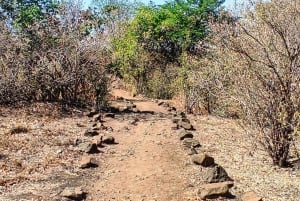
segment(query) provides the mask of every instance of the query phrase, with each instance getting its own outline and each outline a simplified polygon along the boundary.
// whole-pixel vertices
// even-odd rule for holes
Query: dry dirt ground
[[[70,187],[79,187],[86,193],[84,200],[103,201],[115,200],[120,201],[186,201],[200,200],[198,193],[199,186],[203,184],[205,176],[209,169],[194,165],[191,161],[187,150],[184,150],[178,137],[177,131],[173,130],[172,116],[164,107],[158,106],[157,102],[139,97],[132,97],[127,92],[120,90],[113,90],[113,97],[120,97],[136,105],[139,112],[126,112],[116,113],[114,118],[105,117],[103,123],[104,127],[97,136],[89,137],[84,136],[84,132],[94,124],[93,120],[85,115],[83,111],[51,104],[36,104],[23,108],[0,108],[0,201],[23,200],[66,200],[60,195],[64,189]],[[188,116],[195,128],[194,138],[199,140],[202,146],[198,149],[212,156],[218,164],[224,167],[230,177],[234,179],[235,185],[231,191],[236,197],[230,200],[240,200],[240,196],[245,192],[254,191],[266,201],[300,201],[300,180],[299,173],[292,168],[280,169],[274,167],[266,154],[240,126],[236,120],[225,119],[209,116]],[[80,158],[88,154],[80,152],[75,144],[79,141],[99,141],[101,136],[114,136],[116,144],[99,147],[100,153],[92,154],[98,164],[97,168],[83,169],[79,168]],[[214,200],[228,200],[218,198]],[[20,129],[14,133],[16,128]]]

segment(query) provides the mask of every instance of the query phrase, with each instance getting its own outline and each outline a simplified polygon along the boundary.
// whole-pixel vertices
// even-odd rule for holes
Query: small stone
[[[195,148],[191,148],[188,154],[189,155],[193,155],[198,154],[197,150]]]
[[[228,174],[222,166],[218,165],[217,165],[207,173],[206,177],[206,181],[209,183],[216,183],[228,181],[233,181],[228,175]]]
[[[187,138],[193,138],[193,134],[184,130],[180,131],[179,135],[179,139],[182,140],[186,139]]]
[[[92,129],[94,131],[98,131],[102,129],[104,128],[102,127],[104,127],[102,123],[97,123],[99,122],[95,123],[94,122]]]
[[[105,112],[104,117],[109,118],[115,118],[115,113],[106,113]]]
[[[98,113],[98,111],[97,110],[93,110],[89,112],[87,112],[86,116],[91,117],[92,117]]]
[[[190,123],[182,121],[180,121],[176,124],[178,124],[178,126],[184,128],[186,130],[193,130],[193,127]]]
[[[177,115],[183,118],[186,118],[186,114],[182,111],[177,111]]]
[[[99,153],[99,151],[97,147],[97,144],[96,143],[84,142],[85,143],[81,143],[78,145],[78,149],[83,152],[91,154],[95,153]]]
[[[201,146],[198,140],[191,138],[186,138],[182,141],[182,145],[186,148],[196,148]]]
[[[109,137],[105,137],[104,140],[103,138],[101,142],[105,144],[115,144],[115,138],[111,136],[107,136]]]
[[[85,131],[84,136],[88,137],[92,137],[97,135],[100,134],[96,131],[97,130],[89,129]]]
[[[96,122],[102,122],[102,115],[101,114],[97,114],[93,116],[93,121]]]
[[[172,123],[176,123],[177,124],[180,120],[181,119],[176,117],[172,119]]]
[[[135,124],[140,120],[137,118],[135,118],[131,120],[130,119],[129,124],[133,125],[137,125]]]
[[[74,146],[80,145],[78,144],[82,143],[82,140],[77,138],[74,140],[74,144],[73,142]]]
[[[263,199],[257,195],[254,191],[249,191],[251,192],[247,192],[242,195],[242,201],[262,201]]]
[[[165,107],[169,107],[169,104],[163,101],[161,102],[159,102],[158,105],[161,106]]]
[[[181,121],[183,122],[190,123],[190,120],[186,118],[182,118]]]
[[[140,110],[139,109],[135,107],[136,108],[132,108],[132,112],[136,113],[140,113]]]
[[[201,186],[198,193],[200,194],[200,198],[202,199],[217,198],[221,196],[222,197],[227,197],[230,195],[229,190],[235,184],[232,182],[224,182],[220,183],[206,184]]]
[[[214,165],[215,164],[214,159],[214,158],[207,155],[207,154],[202,153],[200,154],[193,155],[192,160],[193,163],[197,165],[200,165],[204,167],[209,167]]]
[[[87,168],[98,167],[97,162],[96,164],[95,159],[89,156],[83,156],[79,164],[80,168],[84,169]]]
[[[75,200],[77,201],[84,200],[86,196],[87,192],[86,194],[80,187],[68,187],[66,188],[62,191],[60,195],[63,197],[67,198],[71,200]]]

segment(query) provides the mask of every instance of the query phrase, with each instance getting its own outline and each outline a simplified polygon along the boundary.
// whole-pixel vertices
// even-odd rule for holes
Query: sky
[[[233,2],[236,0],[225,0],[224,6],[227,7],[231,7],[229,6],[233,5]],[[166,0],[153,0],[151,1],[158,5],[162,4],[166,2]],[[85,6],[88,7],[92,0],[82,0]],[[150,0],[139,0],[142,2],[146,3],[146,4],[150,2]]]

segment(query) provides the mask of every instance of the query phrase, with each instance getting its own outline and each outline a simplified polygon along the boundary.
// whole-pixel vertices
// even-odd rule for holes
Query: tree
[[[56,0],[18,0],[14,1],[8,0],[4,0],[0,2],[0,6],[2,10],[0,14],[2,18],[11,19],[15,25],[19,26],[22,28],[27,28],[35,23],[45,18],[47,16],[45,15],[50,15],[55,14],[55,12],[60,4],[60,1]]]
[[[147,6],[143,5],[139,7],[133,19],[126,24],[126,30],[116,37],[113,42],[115,65],[115,69],[121,76],[129,78],[135,84],[138,91],[143,93],[148,92],[156,97],[165,98],[170,98],[172,95],[171,85],[178,75],[178,69],[174,70],[174,66],[183,67],[182,62],[182,56],[186,54],[197,54],[197,44],[206,37],[209,32],[208,21],[211,16],[216,17],[223,0],[175,0],[160,6],[151,5]],[[163,83],[154,83],[153,80],[164,81]],[[165,97],[160,96],[164,93]]]
[[[275,165],[282,167],[288,165],[288,158],[290,149],[294,141],[294,135],[299,128],[300,116],[300,50],[299,31],[300,23],[299,6],[299,1],[291,0],[273,0],[269,2],[257,2],[252,9],[247,9],[242,18],[238,20],[220,24],[216,24],[212,27],[215,33],[215,45],[222,50],[219,56],[226,65],[232,69],[232,78],[235,82],[236,90],[235,96],[240,102],[246,118],[258,128],[261,135],[260,141],[264,146],[271,157]]]
[[[155,51],[163,54],[167,60],[173,61],[179,58],[182,52],[187,51],[193,52],[197,43],[205,38],[209,31],[208,22],[209,16],[216,16],[221,4],[225,1],[219,0],[187,0],[175,0],[177,1],[172,1],[161,6],[142,6],[138,11],[134,19],[131,24],[134,28],[133,32],[135,32],[137,39],[143,46],[143,47],[149,51]]]

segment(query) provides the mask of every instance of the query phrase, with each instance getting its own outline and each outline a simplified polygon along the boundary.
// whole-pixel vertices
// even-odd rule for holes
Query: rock
[[[193,138],[193,134],[189,132],[186,132],[185,130],[181,130],[183,131],[180,131],[179,135],[179,139],[182,140],[186,139],[187,138]]]
[[[84,136],[88,137],[92,137],[97,135],[100,134],[96,131],[97,130],[89,129],[85,131]]]
[[[228,175],[224,168],[221,166],[219,165],[217,165],[207,173],[206,177],[206,181],[209,183],[215,183],[229,181],[233,181]]]
[[[184,118],[186,118],[186,114],[182,111],[177,111],[177,113],[176,114],[181,117]]]
[[[100,141],[103,143],[106,144],[115,144],[115,138],[111,136],[107,136],[109,137],[106,137]]]
[[[104,129],[108,132],[113,132],[115,130],[111,127],[109,126],[104,128],[103,126],[103,130]]]
[[[186,130],[193,130],[193,127],[190,123],[182,121],[179,121],[177,124],[178,126],[184,128]]]
[[[132,112],[136,113],[140,113],[140,110],[139,109],[135,107],[136,108],[132,108]]]
[[[192,160],[193,163],[197,165],[200,165],[204,167],[209,167],[214,165],[215,164],[214,159],[213,157],[207,155],[207,154],[202,153],[200,154],[193,155]]]
[[[188,155],[193,155],[198,154],[197,150],[195,148],[191,148],[189,152],[188,151]]]
[[[198,193],[200,194],[200,198],[203,199],[217,198],[221,196],[222,197],[227,197],[231,195],[229,192],[229,189],[235,184],[232,182],[224,182],[220,183],[206,184],[201,186]]]
[[[96,143],[84,142],[82,144],[81,142],[78,146],[78,149],[83,152],[91,154],[95,153],[99,153],[99,151],[97,147],[97,144]]]
[[[190,123],[190,120],[186,118],[182,118],[181,121],[183,122]]]
[[[97,131],[101,130],[102,128],[103,130],[104,125],[102,123],[96,122],[98,123],[94,123],[92,127],[92,130]]]
[[[115,114],[113,113],[106,113],[105,112],[104,117],[109,118],[115,118]]]
[[[102,115],[101,114],[97,114],[93,116],[93,121],[96,122],[102,122]]]
[[[98,167],[97,162],[96,164],[95,159],[89,156],[83,156],[79,164],[80,168],[84,169],[87,168]]]
[[[159,102],[158,105],[161,106],[165,107],[169,107],[169,104],[163,101],[161,102]]]
[[[176,108],[174,107],[170,107],[171,111],[175,111],[176,113]]]
[[[192,138],[186,138],[182,141],[182,145],[187,148],[196,148],[201,146],[198,140],[196,140]]]
[[[133,125],[137,125],[135,124],[140,120],[137,118],[135,118],[131,120],[130,119],[129,124]]]
[[[63,197],[68,198],[68,199],[77,201],[84,200],[86,197],[87,192],[86,194],[80,187],[68,187],[66,188],[62,191],[60,195]]]
[[[247,192],[242,195],[242,201],[262,201],[263,199],[257,195],[254,191],[249,191],[251,192]]]
[[[128,112],[133,111],[131,110],[137,106],[135,105],[131,102],[127,102],[121,101],[123,102],[117,101],[111,101],[107,104],[109,104],[109,110],[113,113],[124,112]]]
[[[181,119],[177,117],[176,117],[172,119],[172,123],[176,123],[177,124]]]
[[[81,142],[82,144],[82,140],[77,138],[76,138],[73,143],[74,146],[76,146],[80,144]]]
[[[97,110],[93,110],[91,111],[86,113],[86,116],[91,117],[92,117],[98,113],[98,111]]]

